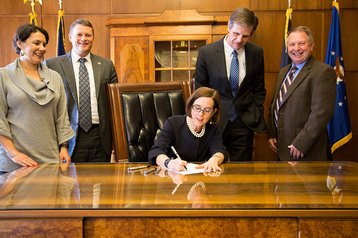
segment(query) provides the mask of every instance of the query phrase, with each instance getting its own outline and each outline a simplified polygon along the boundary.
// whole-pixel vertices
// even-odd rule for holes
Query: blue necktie
[[[236,96],[238,91],[239,77],[239,65],[237,55],[237,53],[235,49],[232,54],[233,55],[230,68],[230,82],[232,93],[234,97]]]
[[[80,58],[79,60],[80,64],[79,71],[79,124],[82,129],[86,132],[88,132],[92,125],[91,105],[90,94],[90,85],[88,72],[86,66],[85,67],[86,58]]]

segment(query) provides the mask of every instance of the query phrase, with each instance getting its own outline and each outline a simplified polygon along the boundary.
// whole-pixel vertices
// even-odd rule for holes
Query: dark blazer
[[[280,70],[276,85],[276,89],[274,93],[269,112],[268,131],[268,138],[277,138],[279,151],[278,154],[280,160],[292,160],[289,154],[288,146],[292,144],[305,155],[302,160],[326,160],[331,158],[327,129],[327,125],[333,115],[336,95],[336,74],[332,67],[316,60],[311,56],[293,81],[283,99],[283,103],[280,108],[278,118],[278,129],[274,123],[274,111],[275,105],[281,85],[287,73],[291,66],[291,64]]]
[[[262,132],[266,130],[266,126],[263,115],[264,110],[263,105],[266,93],[264,79],[264,60],[262,48],[248,42],[245,46],[246,70],[246,75],[241,84],[235,99],[232,95],[232,92],[227,74],[223,39],[222,39],[211,44],[199,48],[199,55],[197,60],[195,76],[195,86],[196,88],[204,86],[215,89],[220,93],[222,105],[221,129],[224,130],[230,117],[234,105],[238,111],[238,116],[247,127],[257,132]]]
[[[91,59],[93,70],[97,97],[99,118],[100,122],[100,130],[103,147],[105,151],[108,155],[111,154],[112,146],[111,123],[110,119],[109,106],[107,95],[107,84],[118,82],[116,71],[113,64],[110,60],[98,56],[91,53]],[[76,86],[75,76],[71,56],[71,52],[64,55],[46,60],[46,63],[48,67],[56,71],[61,75],[64,85],[66,91],[68,112],[69,117],[72,129],[75,131],[75,135],[69,142],[69,152],[71,156],[77,141],[78,127],[78,96]]]
[[[161,154],[165,154],[169,157],[176,157],[170,149],[170,146],[174,146],[181,158],[187,161],[192,162],[198,161],[205,162],[214,154],[218,152],[222,153],[224,156],[224,161],[226,161],[228,157],[227,151],[222,142],[222,135],[219,128],[214,124],[207,123],[205,133],[202,137],[198,138],[191,133],[186,122],[186,115],[177,115],[171,117],[166,120],[156,142],[152,147],[148,154],[149,163],[156,164],[156,157]]]

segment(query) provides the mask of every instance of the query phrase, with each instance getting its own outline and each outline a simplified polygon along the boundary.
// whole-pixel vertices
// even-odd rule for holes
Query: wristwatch
[[[60,144],[59,147],[59,148],[66,147],[64,148],[69,148],[69,146],[68,142],[64,142]]]
[[[169,158],[164,161],[164,165],[167,169],[168,167],[169,162],[173,159]]]

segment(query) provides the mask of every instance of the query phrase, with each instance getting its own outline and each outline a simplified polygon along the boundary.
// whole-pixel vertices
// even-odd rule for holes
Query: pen
[[[132,167],[128,168],[129,173],[130,171],[134,171],[147,168],[150,166],[148,165],[142,165],[144,166],[140,166]]]
[[[176,156],[177,158],[181,159],[181,158],[175,149],[174,146],[171,146],[171,149]],[[185,170],[187,170],[187,168],[188,167],[184,166]]]
[[[155,175],[158,175],[161,170],[161,167],[159,166],[157,166],[155,173]]]
[[[176,184],[178,185],[173,189],[172,194],[173,196],[179,187],[180,185],[180,184]]]
[[[145,176],[155,171],[157,169],[154,167],[150,168],[148,170],[144,170],[143,173],[144,177]]]

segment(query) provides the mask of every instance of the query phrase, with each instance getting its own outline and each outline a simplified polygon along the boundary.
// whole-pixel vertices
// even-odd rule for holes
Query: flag
[[[291,60],[288,55],[287,50],[287,36],[290,30],[291,30],[292,12],[293,12],[292,8],[289,7],[286,11],[286,20],[285,27],[284,40],[282,46],[281,64],[280,67],[282,68],[287,65],[291,63]]]
[[[64,16],[64,12],[61,8],[58,12],[58,16],[57,33],[57,42],[56,55],[58,56],[66,54],[65,47],[65,41]]]
[[[346,89],[344,80],[344,64],[342,52],[341,42],[340,25],[339,10],[339,6],[338,2],[333,1],[332,4],[332,18],[326,54],[325,64],[326,63],[330,65],[335,69],[337,77],[337,91],[334,115],[328,125],[328,130],[332,153],[338,148],[348,142],[352,137],[352,133],[350,123],[346,93]]]

